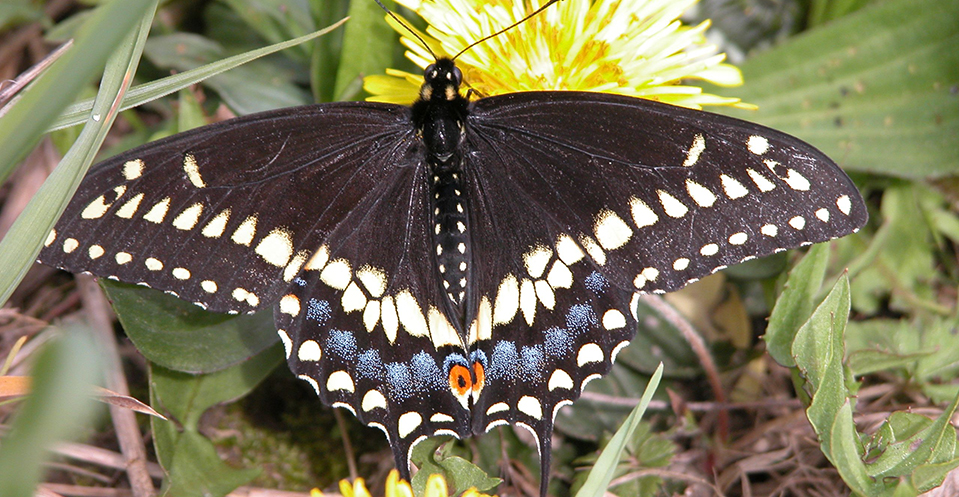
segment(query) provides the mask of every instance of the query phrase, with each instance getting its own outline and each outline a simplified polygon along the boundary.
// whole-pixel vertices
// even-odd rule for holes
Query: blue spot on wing
[[[598,322],[595,312],[591,306],[584,304],[576,304],[571,306],[566,316],[567,328],[577,334],[588,333]]]
[[[356,370],[358,378],[379,380],[384,374],[384,367],[379,352],[374,349],[369,349],[359,354],[357,358]]]
[[[545,359],[543,349],[541,345],[522,347],[520,355],[521,357],[521,364],[523,376],[526,381],[535,382],[541,381],[543,372],[545,368]]]
[[[442,388],[444,376],[437,365],[435,360],[431,355],[421,351],[412,357],[410,363],[413,381],[417,390],[427,389],[428,390],[438,390]]]
[[[345,361],[351,362],[355,359],[357,352],[356,340],[352,333],[346,331],[336,330],[332,330],[327,340],[326,349],[329,354],[340,357]]]
[[[594,270],[584,281],[586,287],[597,296],[601,296],[605,293],[609,286],[608,280],[600,273]]]
[[[328,321],[332,314],[331,306],[328,301],[312,298],[308,301],[307,306],[306,319],[309,321],[316,321],[318,325],[322,326]]]
[[[386,377],[386,381],[389,387],[389,397],[401,400],[409,399],[413,392],[412,378],[409,366],[404,363],[385,363]]]
[[[557,327],[548,329],[544,332],[545,338],[543,345],[547,355],[554,358],[560,358],[568,356],[572,352],[573,338],[567,330]]]
[[[493,348],[489,366],[486,371],[488,377],[495,380],[501,380],[506,379],[511,380],[515,378],[518,372],[518,368],[519,356],[514,342],[506,341],[499,341]]]

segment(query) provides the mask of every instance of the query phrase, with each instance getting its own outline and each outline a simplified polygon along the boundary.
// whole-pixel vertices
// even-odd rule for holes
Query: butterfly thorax
[[[463,326],[465,297],[469,283],[471,255],[468,216],[468,201],[461,168],[462,156],[457,152],[464,134],[468,102],[458,91],[463,76],[450,59],[441,59],[425,69],[419,100],[413,105],[413,116],[414,124],[427,150],[427,161],[430,169],[433,234],[437,268],[441,275],[443,290],[458,318],[459,324]]]

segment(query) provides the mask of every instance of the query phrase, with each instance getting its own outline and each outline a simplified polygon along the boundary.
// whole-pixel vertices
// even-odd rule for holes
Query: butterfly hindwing
[[[867,216],[862,200],[848,177],[829,159],[809,145],[777,131],[735,119],[634,98],[605,94],[574,92],[531,92],[502,95],[475,101],[469,123],[477,142],[495,140],[497,152],[503,160],[489,162],[488,177],[507,176],[537,209],[532,215],[555,219],[600,266],[600,271],[617,286],[645,292],[671,291],[729,265],[785,249],[832,239],[858,230]]]
[[[75,272],[81,271],[165,290],[217,312],[249,312],[273,304],[314,249],[385,175],[393,163],[374,159],[387,157],[410,134],[408,107],[351,103],[298,107],[244,117],[189,131],[124,153],[93,167],[47,240],[38,260]]]
[[[314,387],[325,404],[349,408],[363,423],[378,427],[388,435],[398,466],[407,477],[409,448],[424,437],[442,433],[462,437],[469,436],[468,393],[456,397],[449,384],[458,371],[466,371],[463,340],[441,310],[445,299],[432,253],[428,173],[425,163],[412,156],[393,162],[392,175],[373,188],[368,200],[356,205],[304,266],[288,293],[280,298],[275,312],[277,328],[286,347],[289,364],[294,373]]]

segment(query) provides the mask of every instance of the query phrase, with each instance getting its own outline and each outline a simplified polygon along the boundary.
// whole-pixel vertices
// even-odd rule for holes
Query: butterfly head
[[[429,65],[424,72],[424,83],[419,94],[422,101],[434,101],[435,98],[439,101],[453,101],[460,98],[459,91],[459,87],[462,82],[462,73],[452,60],[447,58],[440,58],[434,63]]]

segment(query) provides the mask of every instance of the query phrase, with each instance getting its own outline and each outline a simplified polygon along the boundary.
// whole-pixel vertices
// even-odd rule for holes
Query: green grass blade
[[[294,46],[324,35],[341,26],[348,19],[345,18],[328,27],[310,34],[231,57],[158,80],[133,87],[128,91],[120,105],[119,110],[127,110],[180,90],[253,60]],[[51,131],[68,127],[82,123],[92,108],[93,100],[89,99],[69,106],[50,128]]]

